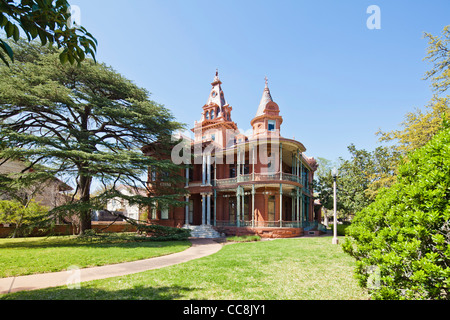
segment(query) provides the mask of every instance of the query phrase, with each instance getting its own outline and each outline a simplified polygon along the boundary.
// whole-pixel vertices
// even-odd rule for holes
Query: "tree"
[[[51,44],[55,44],[59,48],[64,48],[59,55],[62,63],[69,61],[72,65],[76,60],[79,63],[89,55],[95,60],[95,54],[97,43],[96,39],[82,26],[74,26],[70,24],[71,18],[70,6],[67,0],[23,0],[19,1],[11,0],[2,0],[0,3],[0,29],[5,31],[7,38],[12,38],[18,42],[20,35],[20,28],[29,41],[39,38],[42,45]],[[7,57],[14,62],[14,51],[8,43],[0,39],[0,59],[7,65],[9,65]]]
[[[419,109],[406,115],[405,120],[402,124],[403,129],[389,132],[382,132],[381,130],[377,133],[380,137],[381,142],[397,141],[396,149],[402,156],[406,156],[410,152],[415,150],[425,145],[441,128],[444,118],[450,118],[450,113],[449,96],[443,96],[450,86],[450,26],[447,26],[443,29],[441,37],[434,36],[426,32],[424,37],[428,38],[428,44],[427,55],[425,59],[433,64],[431,70],[426,72],[425,79],[431,80],[431,86],[435,94],[426,108],[425,112]]]
[[[428,38],[428,48],[427,55],[425,59],[433,63],[433,68],[426,73],[426,79],[431,79],[433,91],[440,93],[444,93],[450,86],[450,25],[443,28],[441,37],[434,36],[426,32],[424,37]]]
[[[48,225],[50,222],[48,215],[48,209],[38,204],[33,201],[23,204],[17,201],[9,200],[0,200],[0,223],[7,224],[12,224],[16,225],[12,234],[12,238],[15,238],[18,233],[27,234],[27,227],[31,233],[33,227],[44,224]]]
[[[358,213],[347,231],[349,235],[343,246],[344,251],[358,260],[356,272],[361,286],[370,288],[375,299],[450,299],[450,129],[448,125],[423,147],[410,154],[399,167],[396,182],[389,188],[383,189],[372,204]]]
[[[71,203],[57,208],[53,213],[57,212],[77,215],[80,219],[80,234],[91,227],[90,213],[92,209],[100,209],[108,199],[125,196],[115,190],[116,183],[120,183],[147,188],[147,169],[151,166],[161,172],[178,172],[178,168],[170,160],[171,141],[170,136],[173,131],[182,128],[165,107],[150,100],[148,91],[140,88],[104,64],[97,64],[88,59],[78,66],[64,65],[59,63],[59,51],[53,48],[44,48],[34,45],[22,44],[22,48],[18,46],[14,49],[19,51],[17,63],[12,66],[0,68],[0,139],[6,146],[0,153],[0,158],[27,159],[30,163],[30,168],[41,163],[49,175],[63,175],[72,179],[75,190]],[[155,194],[150,198],[139,195],[125,198],[130,204],[149,205],[158,202],[170,205],[178,204],[180,190],[175,188],[178,175],[168,175],[174,182],[174,191],[170,194],[159,195]],[[168,160],[145,156],[140,149],[156,142],[169,154]],[[91,187],[94,180],[113,186],[100,195],[91,200]]]

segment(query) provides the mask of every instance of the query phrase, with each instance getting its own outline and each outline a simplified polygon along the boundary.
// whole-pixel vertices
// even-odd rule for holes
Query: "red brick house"
[[[185,186],[189,195],[184,199],[186,203],[184,208],[170,208],[163,210],[154,209],[149,215],[149,222],[153,223],[180,227],[191,228],[194,236],[214,237],[221,233],[228,235],[258,234],[264,237],[290,237],[303,235],[305,231],[317,228],[321,219],[319,210],[314,210],[314,200],[312,186],[313,177],[317,166],[315,159],[305,156],[306,149],[301,142],[283,137],[281,133],[282,118],[279,106],[273,101],[266,79],[266,83],[261,101],[251,122],[252,130],[251,135],[246,135],[238,130],[237,124],[231,119],[232,108],[225,99],[217,72],[208,99],[201,112],[201,120],[195,123],[193,130],[194,139],[184,139],[193,155],[193,163],[181,162],[180,172],[185,178]],[[150,169],[149,177],[154,177],[148,181],[151,188],[159,185]],[[142,150],[150,155],[152,148],[148,146]]]

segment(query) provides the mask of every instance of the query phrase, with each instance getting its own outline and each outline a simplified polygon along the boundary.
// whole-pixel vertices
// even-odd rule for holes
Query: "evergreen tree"
[[[16,63],[10,67],[0,67],[0,140],[5,146],[0,152],[0,159],[24,159],[30,162],[30,168],[40,164],[49,175],[61,175],[72,178],[75,194],[70,204],[58,208],[54,212],[76,215],[80,218],[80,234],[91,227],[91,209],[101,209],[107,200],[116,197],[126,197],[115,191],[114,186],[118,183],[147,188],[147,171],[150,166],[160,172],[177,172],[178,168],[170,160],[171,134],[182,127],[165,107],[149,99],[149,93],[104,64],[98,64],[88,59],[78,66],[62,65],[59,60],[60,50],[23,43],[13,49],[17,52]],[[153,205],[158,202],[167,205],[177,205],[180,191],[176,188],[172,192],[150,198],[138,195],[126,198],[130,204]],[[142,147],[156,143],[168,153],[169,157],[148,157],[143,154]],[[95,180],[111,187],[100,196],[91,199],[91,188]],[[175,188],[178,176],[169,174]]]

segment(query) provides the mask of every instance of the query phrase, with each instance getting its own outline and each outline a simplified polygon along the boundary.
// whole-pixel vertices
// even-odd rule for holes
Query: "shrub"
[[[48,214],[48,209],[31,200],[26,206],[17,201],[9,200],[0,200],[0,223],[11,224],[15,226],[12,237],[29,235],[36,228],[50,228],[51,220]]]
[[[450,148],[450,128],[445,128],[423,147],[408,156],[399,167],[399,172],[396,183],[389,189],[382,190],[374,202],[356,215],[351,226],[347,230],[349,235],[343,245],[343,249],[357,260],[356,274],[361,286],[369,288],[374,299],[450,299],[449,289],[450,285]]]

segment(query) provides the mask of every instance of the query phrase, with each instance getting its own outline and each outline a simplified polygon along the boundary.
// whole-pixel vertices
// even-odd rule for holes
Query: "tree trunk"
[[[80,178],[79,183],[79,187],[81,191],[81,195],[80,200],[82,204],[88,204],[90,201],[90,188],[92,180],[92,178],[88,176],[83,176],[83,174]],[[80,222],[79,235],[83,235],[85,231],[90,229],[92,228],[91,219],[91,210],[89,209],[83,209],[80,213]]]

